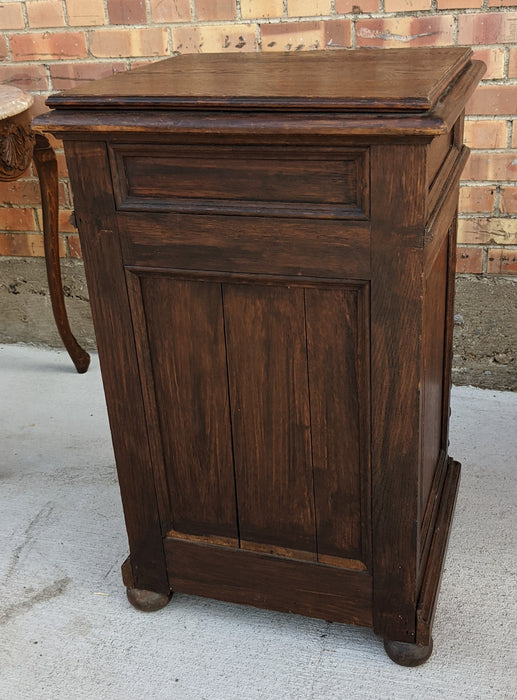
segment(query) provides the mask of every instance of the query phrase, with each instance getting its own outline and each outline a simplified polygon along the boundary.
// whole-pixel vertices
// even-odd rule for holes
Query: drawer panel
[[[314,221],[303,219],[279,219],[259,217],[212,216],[204,215],[119,213],[118,218],[124,265],[255,274],[269,274],[359,279],[368,279],[370,271],[370,239],[368,222]]]
[[[115,196],[118,210],[140,210],[202,212],[270,216],[295,216],[325,218],[367,218],[368,204],[367,149],[296,147],[265,148],[234,146],[202,147],[142,145],[138,146],[114,145],[110,148],[115,187]]]

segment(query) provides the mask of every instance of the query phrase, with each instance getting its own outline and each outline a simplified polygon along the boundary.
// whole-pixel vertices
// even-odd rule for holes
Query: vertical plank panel
[[[359,394],[358,362],[367,363],[367,358],[358,358],[358,290],[342,289],[306,289],[306,315],[314,477],[318,549],[319,558],[325,555],[346,558],[362,558],[362,536],[361,513],[362,509],[360,427],[360,400],[366,402],[367,396]]]
[[[315,552],[315,534],[305,331],[303,289],[271,286],[224,284],[224,308],[227,339],[230,389],[240,530],[242,546],[249,542]]]
[[[179,533],[238,538],[235,496],[221,291],[220,284],[176,279],[164,276],[143,275],[141,281],[147,328],[167,477],[169,486],[173,526]]]

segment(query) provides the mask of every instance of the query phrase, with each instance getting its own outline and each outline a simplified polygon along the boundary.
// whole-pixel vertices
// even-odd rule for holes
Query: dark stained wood
[[[225,285],[223,291],[235,467],[240,534],[242,540],[275,545],[316,552],[316,539],[314,515],[310,426],[303,290],[255,285]]]
[[[165,544],[171,588],[175,591],[210,597],[265,608],[365,626],[371,626],[371,606],[372,584],[371,576],[364,572],[344,570],[303,561],[296,561],[261,553],[166,539]]]
[[[348,51],[243,53],[237,61],[232,54],[185,54],[81,86],[49,98],[48,106],[61,108],[162,109],[287,110],[319,110],[414,111],[429,110],[452,81],[467,67],[472,51],[466,47],[440,48],[396,49],[384,54],[366,49]]]
[[[108,159],[105,144],[78,143],[66,144],[65,150],[69,164],[69,172],[74,194],[74,203],[84,258],[105,393],[130,548],[133,587],[168,594],[169,588],[164,557],[161,523],[157,503],[152,463],[150,458],[145,414],[143,404],[131,317],[114,209]],[[95,187],[92,188],[90,177],[95,172]]]
[[[146,266],[255,274],[266,273],[278,275],[334,277],[362,279],[368,278],[370,273],[370,242],[368,222],[355,222],[321,221],[317,223],[318,236],[314,237],[315,222],[302,219],[281,219],[253,216],[245,217],[177,214],[133,213],[118,213],[119,228],[124,232],[122,243],[124,261],[127,266]]]
[[[458,181],[469,150],[462,146],[462,111],[484,68],[466,48],[339,52],[288,55],[181,56],[54,97],[48,103],[59,108],[37,122],[65,140],[84,250],[131,551],[122,576],[136,604],[154,605],[151,590],[168,600],[169,589],[373,627],[384,639],[388,655],[403,666],[425,662],[432,650],[431,632],[459,468],[447,455]]]
[[[225,537],[238,537],[228,396],[221,284],[176,280],[168,277],[142,275],[141,280],[143,311],[146,320],[148,343],[165,464],[165,478],[168,484],[173,528],[184,533]]]
[[[364,458],[363,446],[368,453],[368,436],[362,435],[361,419],[366,393],[359,365],[363,365],[365,373],[369,365],[366,358],[359,354],[359,336],[364,334],[370,319],[362,314],[363,310],[358,297],[365,294],[364,286],[353,289],[311,289],[305,291],[306,318],[315,502],[317,526],[318,556],[344,557],[362,559],[368,552],[362,552],[365,538],[363,532],[369,519],[364,517],[366,504],[362,494],[369,491],[369,464]]]

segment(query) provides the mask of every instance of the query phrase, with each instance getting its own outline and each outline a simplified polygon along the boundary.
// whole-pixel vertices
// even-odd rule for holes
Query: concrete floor
[[[516,514],[517,394],[461,387],[453,389],[451,454],[463,463],[462,481],[434,628],[435,651],[426,665],[412,670],[398,667],[386,657],[381,642],[368,630],[177,594],[167,608],[149,615],[134,610],[126,600],[118,568],[128,553],[97,358],[86,375],[76,375],[66,353],[25,346],[0,345],[0,691],[0,700],[98,700],[236,700],[453,699],[515,698],[517,694],[516,622]]]

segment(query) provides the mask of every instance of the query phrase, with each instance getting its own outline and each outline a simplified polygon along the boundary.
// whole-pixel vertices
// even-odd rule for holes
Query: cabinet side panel
[[[221,284],[180,280],[169,277],[143,274],[141,278],[142,295],[159,420],[172,513],[173,527],[178,533],[238,538],[235,495],[222,306]]]
[[[115,456],[131,554],[132,583],[134,587],[165,593],[169,591],[156,493],[147,433],[147,429],[125,275],[122,262],[106,148],[104,143],[72,142],[65,145],[66,154],[85,265]]]
[[[246,549],[247,542],[315,552],[315,533],[307,369],[304,315],[304,289],[296,288],[225,284],[223,288],[235,462],[241,546]]]
[[[368,397],[361,385],[364,374],[358,364],[369,366],[368,357],[358,357],[360,343],[359,336],[363,330],[364,319],[359,317],[358,289],[306,289],[306,314],[315,500],[319,561],[326,555],[363,559],[363,531],[370,514],[363,512],[362,493],[368,483],[367,467],[364,463],[361,440],[361,413],[368,408]]]

